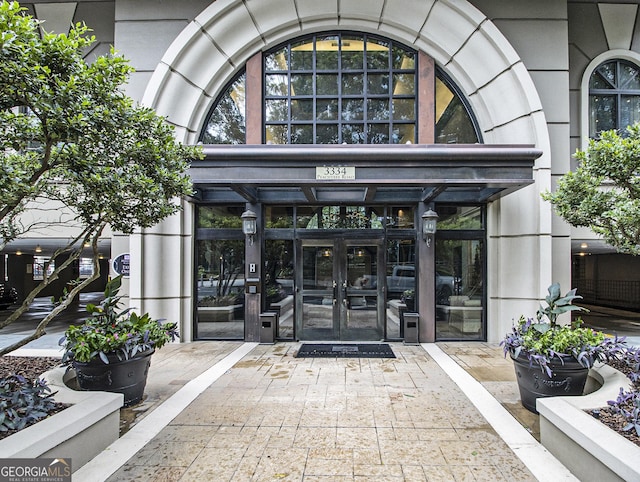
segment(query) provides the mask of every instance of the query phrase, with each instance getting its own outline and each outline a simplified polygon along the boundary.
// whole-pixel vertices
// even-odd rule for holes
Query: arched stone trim
[[[585,150],[588,146],[589,138],[589,82],[592,75],[596,68],[603,63],[610,60],[626,60],[632,62],[640,68],[640,53],[628,50],[620,49],[615,49],[603,53],[595,57],[587,66],[582,76],[580,95],[580,120],[581,150]]]
[[[487,143],[532,143],[548,151],[548,136],[544,122],[537,122],[534,114],[542,114],[541,103],[530,76],[514,49],[490,20],[468,2],[444,0],[393,0],[368,2],[365,8],[359,0],[347,0],[328,2],[305,2],[293,0],[276,0],[272,2],[261,2],[254,0],[218,0],[210,5],[187,26],[166,52],[150,80],[142,102],[154,108],[176,126],[178,139],[187,143],[195,143],[205,117],[215,97],[238,69],[255,53],[304,33],[335,29],[364,31],[392,38],[427,53],[452,77],[470,101]]]
[[[486,144],[533,144],[545,152],[535,166],[535,184],[491,205],[489,213],[494,230],[488,237],[489,311],[489,341],[497,341],[508,329],[508,320],[519,315],[525,306],[534,309],[553,277],[551,206],[541,201],[540,192],[551,188],[551,164],[549,135],[541,101],[530,75],[517,53],[491,20],[465,0],[333,0],[322,2],[303,0],[217,0],[196,17],[181,33],[167,50],[149,81],[142,102],[166,117],[176,128],[177,140],[194,144],[213,101],[232,77],[252,55],[303,34],[339,29],[372,33],[399,41],[431,56],[455,82],[470,102]],[[183,285],[177,287],[167,282],[156,300],[145,280],[138,280],[140,288],[134,298],[142,305],[165,310],[170,304],[183,321],[183,341],[190,341],[189,325],[193,309],[188,300],[191,290],[192,275],[187,267],[182,274]],[[510,253],[505,259],[531,259],[527,274],[521,282],[510,283],[503,280],[520,280],[522,273],[513,272],[513,267],[497,253]],[[173,229],[172,223],[164,223],[155,230],[165,236],[183,236],[191,230]],[[182,237],[184,260],[192,242],[188,237]],[[518,214],[524,211],[530,214],[525,220]],[[160,266],[157,271],[172,272]],[[167,279],[163,272],[156,275]],[[178,259],[166,262],[180,263]]]

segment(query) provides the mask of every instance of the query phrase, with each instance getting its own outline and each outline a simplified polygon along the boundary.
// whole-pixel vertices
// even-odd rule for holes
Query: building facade
[[[612,253],[588,231],[572,229],[553,215],[552,206],[540,198],[572,165],[572,153],[603,129],[620,128],[640,119],[640,26],[637,2],[604,2],[569,0],[394,0],[314,2],[307,0],[236,0],[161,2],[146,0],[25,3],[53,31],[63,31],[71,21],[86,21],[99,40],[87,58],[106,52],[111,43],[136,67],[126,93],[165,116],[181,142],[204,145],[205,159],[192,163],[193,197],[183,200],[184,211],[154,228],[129,236],[111,235],[110,259],[128,259],[130,305],[164,319],[180,320],[183,341],[202,339],[241,339],[259,342],[272,319],[277,340],[403,340],[408,312],[416,313],[419,340],[499,340],[519,315],[534,313],[552,281],[568,289],[575,281],[596,297],[600,291],[596,267],[608,265],[603,253]],[[640,270],[629,268],[619,281],[640,283]],[[427,231],[433,214],[437,215],[436,233]],[[637,260],[626,258],[620,264],[633,267]]]

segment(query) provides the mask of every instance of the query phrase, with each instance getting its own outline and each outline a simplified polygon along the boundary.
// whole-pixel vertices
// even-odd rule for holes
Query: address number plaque
[[[316,180],[355,180],[355,166],[316,166]]]

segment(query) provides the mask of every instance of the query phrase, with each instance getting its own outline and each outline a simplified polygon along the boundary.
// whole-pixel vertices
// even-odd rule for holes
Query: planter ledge
[[[54,397],[57,402],[71,404],[72,406],[0,441],[0,452],[4,458],[71,458],[74,472],[119,438],[119,410],[124,404],[124,395],[104,392],[75,391],[65,386],[65,381],[73,375],[61,367],[45,373],[43,376],[53,392],[57,392]]]
[[[537,400],[536,407],[540,416],[540,432],[542,444],[577,477],[584,482],[593,481],[640,480],[640,448],[583,411],[607,406],[607,401],[616,399],[621,387],[629,390],[630,382],[625,375],[607,365],[603,365],[591,370],[589,376],[594,378],[601,388],[582,397],[551,397]]]

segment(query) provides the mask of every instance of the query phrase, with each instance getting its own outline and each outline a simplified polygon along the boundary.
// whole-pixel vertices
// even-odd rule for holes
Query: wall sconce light
[[[437,229],[437,224],[438,216],[436,212],[431,209],[429,209],[422,214],[423,225],[422,226],[423,238],[427,244],[427,248],[431,246],[431,240],[435,234]]]
[[[250,210],[247,210],[241,214],[243,233],[250,238],[250,244],[253,245],[253,240],[255,235],[257,231],[257,217],[256,213]]]

